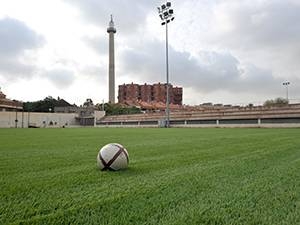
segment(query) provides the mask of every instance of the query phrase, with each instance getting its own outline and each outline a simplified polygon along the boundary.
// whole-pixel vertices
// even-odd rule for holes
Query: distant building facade
[[[22,111],[23,109],[23,103],[19,101],[7,99],[5,94],[0,90],[0,111]]]
[[[123,104],[134,102],[145,102],[149,103],[156,102],[166,103],[167,84],[158,83],[153,85],[147,84],[146,83],[142,85],[131,83],[132,84],[127,84],[119,85],[118,94],[118,102],[121,103],[125,103]],[[169,94],[170,104],[178,105],[182,105],[182,95],[183,91],[182,87],[173,87],[170,83],[169,85]]]

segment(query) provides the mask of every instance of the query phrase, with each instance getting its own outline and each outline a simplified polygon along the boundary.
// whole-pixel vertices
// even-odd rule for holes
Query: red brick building
[[[166,103],[167,84],[163,84],[159,83],[151,85],[146,83],[142,85],[131,83],[132,84],[127,84],[119,85],[118,94],[118,102],[120,103],[129,104],[127,103],[144,102],[150,103],[157,102]],[[182,91],[183,91],[182,87],[173,87],[170,83],[169,85],[169,90],[170,104],[178,105],[182,105]]]

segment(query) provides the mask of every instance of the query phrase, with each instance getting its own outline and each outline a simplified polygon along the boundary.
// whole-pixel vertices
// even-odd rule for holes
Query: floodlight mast
[[[162,20],[161,25],[164,26],[165,24],[166,42],[166,78],[167,82],[166,99],[166,122],[165,127],[170,127],[170,110],[169,103],[170,105],[169,84],[169,68],[168,49],[168,23],[174,20],[174,12],[172,8],[171,10],[171,2],[166,2],[166,4],[164,4],[159,7],[157,7],[160,19]]]
[[[288,87],[290,84],[290,82],[288,81],[284,82],[283,83],[283,84],[286,88],[286,100],[289,101],[288,91]]]

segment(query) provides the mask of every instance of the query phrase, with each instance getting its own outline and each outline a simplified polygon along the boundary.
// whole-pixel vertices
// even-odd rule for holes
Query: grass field
[[[87,128],[85,129],[0,129],[0,224],[164,224],[273,224],[300,224],[300,129],[119,129],[105,129]],[[96,169],[96,156],[101,146],[111,142],[122,143],[129,150],[130,164],[128,170],[117,172],[102,172]]]

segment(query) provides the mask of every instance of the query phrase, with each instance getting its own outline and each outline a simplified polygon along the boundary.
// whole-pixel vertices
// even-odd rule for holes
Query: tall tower
[[[111,14],[111,19],[109,23],[109,28],[108,26],[107,31],[109,34],[109,103],[115,103],[115,66],[114,47],[114,34],[116,33],[116,29],[115,29],[112,15]]]

